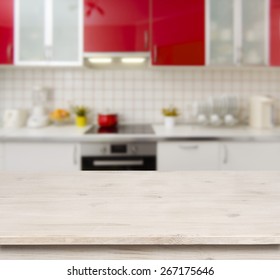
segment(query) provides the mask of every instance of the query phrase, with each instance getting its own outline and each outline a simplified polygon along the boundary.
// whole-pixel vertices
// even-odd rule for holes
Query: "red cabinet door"
[[[275,66],[280,66],[280,51],[279,53],[280,45],[280,0],[271,0],[270,13],[270,65]]]
[[[185,65],[196,66],[205,64],[205,0],[168,0],[164,1],[160,0],[153,0],[152,5],[152,64],[157,65]]]
[[[14,31],[13,24],[13,0],[0,0],[0,64],[13,64],[13,35]]]
[[[149,0],[85,0],[84,3],[85,12],[84,21],[84,52],[122,52],[145,51],[149,51]]]

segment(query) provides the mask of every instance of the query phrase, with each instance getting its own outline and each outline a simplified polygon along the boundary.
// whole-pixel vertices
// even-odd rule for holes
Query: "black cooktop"
[[[87,130],[85,134],[154,134],[154,132],[151,125],[145,124],[138,124],[136,125],[120,125],[113,127],[107,128],[105,127],[93,126],[88,130]]]

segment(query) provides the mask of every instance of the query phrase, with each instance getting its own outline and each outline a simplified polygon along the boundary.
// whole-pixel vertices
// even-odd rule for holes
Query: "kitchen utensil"
[[[250,110],[249,121],[249,125],[254,128],[261,128],[259,129],[266,128],[272,128],[273,126],[273,99],[269,97],[263,96],[252,96],[250,100]]]
[[[222,120],[219,115],[215,114],[212,114],[210,117],[210,124],[214,126],[220,126],[222,124]]]
[[[197,122],[202,125],[207,125],[208,123],[207,117],[203,114],[199,114],[197,117]]]
[[[4,111],[3,120],[3,126],[6,128],[17,128],[25,126],[27,118],[27,111],[23,109],[9,109],[11,110],[6,110]]]
[[[118,115],[114,113],[109,113],[107,114],[98,114],[98,123],[100,127],[112,127],[117,126],[118,122]]]
[[[224,121],[225,125],[229,126],[233,126],[237,124],[238,121],[237,120],[233,115],[229,114],[228,114],[224,116]]]

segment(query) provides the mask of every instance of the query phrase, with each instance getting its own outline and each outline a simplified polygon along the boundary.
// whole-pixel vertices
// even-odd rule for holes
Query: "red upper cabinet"
[[[149,51],[149,0],[84,0],[84,7],[85,11],[84,20],[84,52],[138,52]]]
[[[13,0],[1,0],[0,3],[0,64],[13,64],[13,32],[14,34],[13,22],[14,18],[13,13],[13,4],[14,6]]]
[[[270,56],[270,65],[275,66],[280,66],[280,54],[279,50],[280,46],[280,0],[271,0],[270,5]]]
[[[152,0],[152,65],[184,65],[197,66],[205,64],[205,0],[168,0],[164,1],[160,0]]]

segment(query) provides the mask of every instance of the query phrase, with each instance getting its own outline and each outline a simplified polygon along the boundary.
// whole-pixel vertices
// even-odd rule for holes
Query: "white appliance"
[[[39,128],[47,126],[49,123],[49,118],[45,108],[40,106],[35,106],[32,111],[27,123],[27,126],[31,128]]]
[[[8,109],[10,110],[5,110],[3,116],[3,126],[6,128],[18,128],[22,127],[26,125],[27,115],[27,111],[22,109]]]
[[[273,127],[273,99],[269,97],[265,96],[252,96],[250,100],[250,110],[249,121],[249,125],[254,128],[264,129]]]
[[[30,116],[27,123],[27,126],[31,128],[40,128],[49,125],[49,119],[47,107],[48,103],[49,88],[39,87],[34,87],[33,92],[33,108]]]

